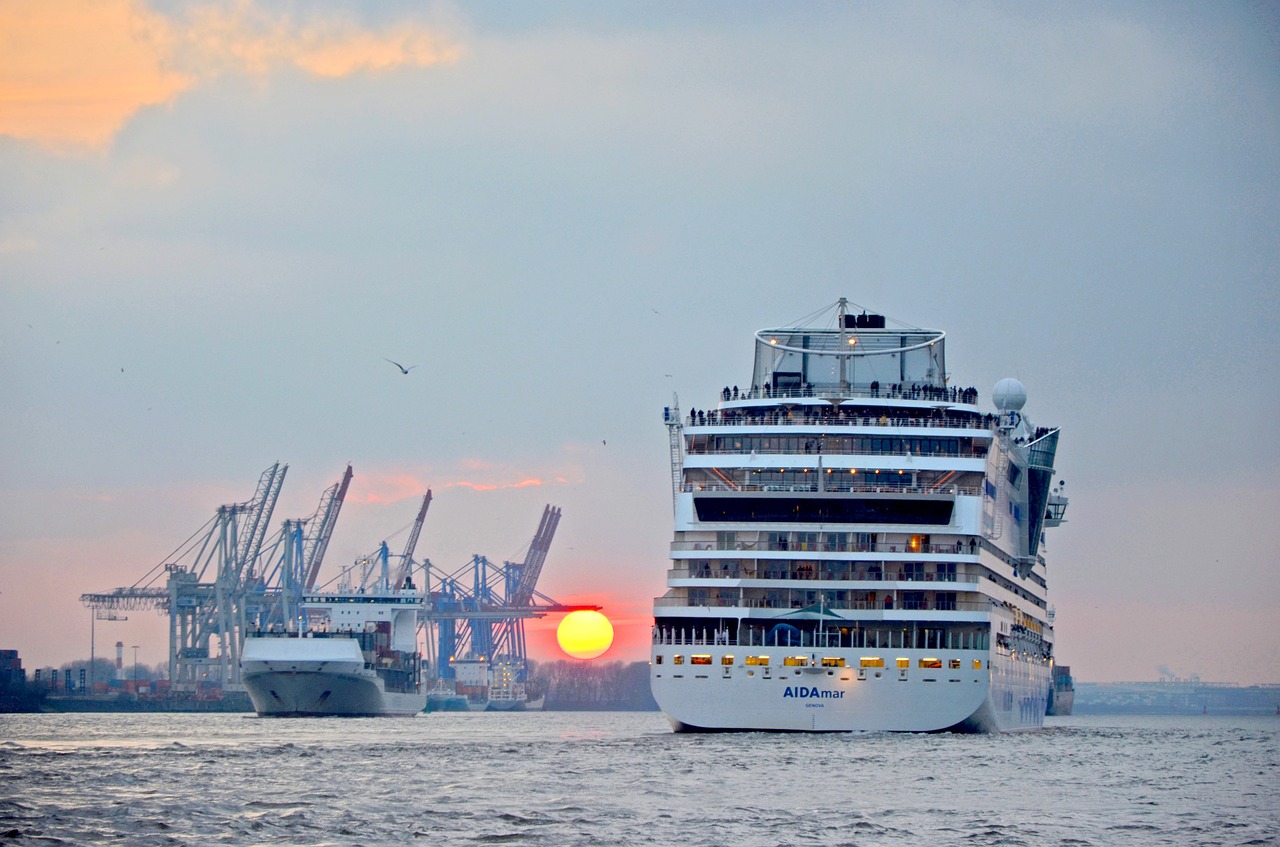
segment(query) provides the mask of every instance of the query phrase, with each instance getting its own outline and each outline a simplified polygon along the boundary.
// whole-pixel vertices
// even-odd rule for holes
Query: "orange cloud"
[[[491,483],[467,481],[463,480],[447,483],[444,487],[463,487],[478,491],[490,491],[504,489],[522,488],[540,486],[545,484],[542,480],[534,478],[527,478],[520,481]]]
[[[411,474],[398,474],[394,475],[380,474],[365,475],[357,474],[346,497],[346,501],[380,504],[396,503],[409,498],[421,498],[429,486]]]
[[[7,3],[0,6],[0,32],[4,33],[0,59],[0,133],[30,139],[51,146],[101,146],[107,143],[128,117],[144,106],[165,102],[192,83],[190,78],[167,67],[164,57],[172,50],[172,33],[163,18],[128,0],[75,0],[55,3]]]
[[[61,0],[55,3],[0,3],[0,133],[30,140],[54,148],[102,148],[139,109],[168,102],[192,86],[225,73],[265,74],[288,65],[325,77],[457,61],[461,48],[418,24],[404,22],[376,33],[344,19],[297,19],[247,1],[195,7],[183,21],[150,11],[141,0]]]

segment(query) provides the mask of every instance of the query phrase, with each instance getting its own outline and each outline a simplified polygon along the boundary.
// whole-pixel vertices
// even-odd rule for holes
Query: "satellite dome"
[[[1019,380],[1012,378],[1004,378],[997,383],[993,392],[993,401],[996,408],[1001,411],[1020,411],[1025,404],[1027,397],[1025,386]]]

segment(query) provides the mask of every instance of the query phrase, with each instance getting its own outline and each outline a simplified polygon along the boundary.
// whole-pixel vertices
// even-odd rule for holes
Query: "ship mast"
[[[840,336],[840,346],[837,356],[839,371],[839,386],[841,395],[847,395],[849,391],[846,368],[847,362],[845,351],[848,344],[848,336],[845,318],[847,313],[847,298],[841,297],[838,302],[838,311],[837,320]]]

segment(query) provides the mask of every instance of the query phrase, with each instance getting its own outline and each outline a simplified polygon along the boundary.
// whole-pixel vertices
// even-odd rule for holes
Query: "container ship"
[[[980,406],[978,390],[951,385],[946,365],[944,331],[907,326],[867,312],[855,313],[844,298],[809,319],[755,332],[753,376],[744,388],[725,386],[713,407],[681,411],[677,402],[663,411],[669,439],[675,521],[666,593],[655,600],[650,676],[654,698],[677,731],[756,730],[801,731],[1014,731],[1042,727],[1050,693],[1054,640],[1043,535],[1066,517],[1067,497],[1052,481],[1059,429],[1034,426],[1024,413],[1026,389],[1014,378],[996,383],[990,410]]]
[[[423,608],[423,594],[409,585],[399,590],[361,591],[348,586],[346,590],[305,595],[302,604],[303,614],[295,628],[250,632],[245,639],[240,664],[244,686],[259,717],[415,715],[425,709],[427,701],[417,643],[417,628]]]

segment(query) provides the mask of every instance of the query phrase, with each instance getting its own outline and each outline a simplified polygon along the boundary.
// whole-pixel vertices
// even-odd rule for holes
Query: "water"
[[[405,719],[263,719],[241,714],[100,714],[0,715],[0,844],[239,845],[728,845],[1249,845],[1280,844],[1280,718],[1176,717],[1079,717],[1052,719],[1042,732],[999,736],[862,734],[816,735],[674,735],[657,713],[441,713]]]

